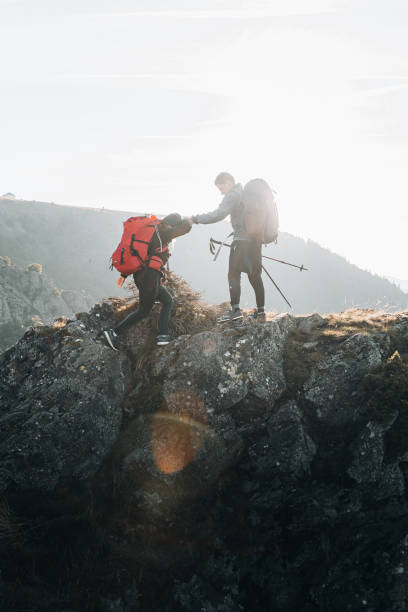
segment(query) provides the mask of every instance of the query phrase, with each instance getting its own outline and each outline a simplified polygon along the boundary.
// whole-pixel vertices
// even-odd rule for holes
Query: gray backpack
[[[279,225],[279,220],[275,194],[266,181],[260,178],[256,178],[248,182],[244,187],[242,195],[242,204],[244,208],[244,223],[247,234],[251,237],[261,240],[263,244],[268,244],[277,241]]]

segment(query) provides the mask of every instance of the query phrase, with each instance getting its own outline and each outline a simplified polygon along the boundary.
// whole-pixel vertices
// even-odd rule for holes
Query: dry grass
[[[191,288],[191,286],[179,276],[173,272],[166,272],[166,277],[164,285],[170,292],[174,298],[172,315],[170,321],[170,330],[173,335],[193,334],[208,330],[213,330],[216,323],[216,319],[226,311],[230,309],[230,302],[224,302],[218,305],[209,304],[201,299],[201,294]],[[119,320],[125,317],[129,312],[135,308],[135,301],[138,297],[138,291],[132,280],[128,281],[127,288],[130,294],[126,301],[117,310]],[[153,316],[150,320],[155,330],[157,321],[161,306],[156,305],[153,310]],[[277,313],[270,312],[266,314],[266,321],[272,320]],[[249,314],[253,310],[242,309],[245,314]]]
[[[404,358],[408,353],[408,340],[395,329],[395,325],[401,317],[408,317],[408,312],[390,313],[382,311],[370,309],[350,309],[343,312],[325,315],[329,325],[321,332],[321,339],[336,342],[341,342],[356,333],[360,333],[368,335],[375,333],[380,334],[383,338],[389,337],[391,341],[391,352],[397,349]]]
[[[187,282],[173,272],[166,272],[164,285],[172,295],[174,300],[172,314],[170,321],[170,330],[172,334],[177,336],[185,334],[192,334],[207,330],[213,329],[217,318],[225,305],[216,306],[207,303],[201,300],[201,294],[190,287]],[[133,282],[130,282],[127,287],[131,295],[128,299],[127,303],[122,305],[119,311],[121,319],[127,315],[129,311],[135,309],[134,301],[138,296],[138,291]],[[155,330],[157,326],[157,320],[161,307],[160,303],[153,308],[153,317],[150,318],[149,324]]]
[[[173,296],[173,307],[169,327],[170,334],[175,337],[187,334],[191,335],[214,328],[216,324],[216,319],[227,306],[226,304],[215,306],[202,301],[200,293],[192,289],[187,282],[173,272],[167,272],[163,284]],[[125,341],[128,350],[132,353],[135,369],[139,370],[144,368],[148,365],[156,347],[157,323],[162,306],[158,302],[153,308],[152,313],[138,325],[132,326],[127,332]],[[119,300],[116,309],[116,317],[119,322],[137,308],[138,292],[133,280],[127,282],[128,298]]]
[[[174,308],[171,323],[171,327],[174,332],[179,335],[184,334],[192,334],[207,330],[211,330],[216,324],[216,320],[220,313],[223,309],[223,305],[219,306],[209,304],[201,300],[201,296],[199,292],[194,291],[183,279],[171,271],[168,275],[168,287],[174,296]]]
[[[321,333],[325,337],[335,340],[342,340],[356,333],[369,334],[375,332],[380,332],[387,333],[398,316],[398,313],[389,313],[380,310],[352,308],[339,313],[332,313],[325,315],[328,325]]]

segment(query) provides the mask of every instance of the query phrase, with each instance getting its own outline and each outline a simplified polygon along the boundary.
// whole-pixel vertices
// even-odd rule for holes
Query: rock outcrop
[[[122,300],[107,300],[75,319],[32,329],[0,358],[0,485],[4,499],[0,508],[0,599],[4,609],[21,611],[29,598],[31,610],[110,611],[263,611],[366,610],[388,612],[407,609],[408,504],[406,497],[408,466],[408,314],[384,315],[361,311],[328,316],[270,315],[265,323],[250,322],[224,328],[213,325],[210,311],[204,320],[197,305],[186,314],[178,302],[173,323],[179,330],[184,316],[185,332],[165,348],[153,346],[153,322],[130,331],[119,354],[105,346],[100,334],[130,307]]]
[[[54,317],[67,316],[75,317],[75,313],[88,310],[94,303],[90,296],[83,292],[70,290],[59,290],[51,279],[42,273],[42,268],[40,264],[31,264],[25,269],[16,268],[7,257],[0,257],[0,351],[4,350],[18,340],[27,328],[38,322],[46,324],[50,323]]]

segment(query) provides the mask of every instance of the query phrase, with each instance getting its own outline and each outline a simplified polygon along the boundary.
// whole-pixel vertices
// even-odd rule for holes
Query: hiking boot
[[[105,330],[103,333],[106,340],[110,347],[114,350],[118,351],[119,349],[119,338],[118,336],[113,329],[108,329],[110,330]]]
[[[266,320],[266,313],[263,311],[258,311],[256,308],[253,312],[248,315],[248,318],[252,320],[260,321],[261,322]]]
[[[157,336],[157,345],[159,346],[163,346],[169,344],[171,340],[171,336],[169,335],[163,334]]]
[[[239,309],[235,309],[229,311],[217,319],[218,324],[219,323],[230,322],[243,319],[243,314],[241,310]]]

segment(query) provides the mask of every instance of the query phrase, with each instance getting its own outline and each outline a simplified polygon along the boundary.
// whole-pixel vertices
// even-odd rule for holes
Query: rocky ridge
[[[130,331],[120,354],[112,351],[102,343],[101,331],[126,313],[129,303],[118,299],[105,301],[74,319],[30,329],[22,339],[0,357],[0,485],[3,497],[0,513],[0,601],[6,610],[24,610],[28,596],[32,610],[165,611],[367,610],[395,611],[407,608],[408,506],[406,496],[408,472],[408,313],[386,315],[368,311],[348,312],[337,315],[268,315],[268,321],[221,328],[214,325],[215,309],[177,298],[173,324],[181,335],[165,348],[154,347],[154,321]]]
[[[24,269],[18,268],[11,264],[9,257],[0,257],[0,351],[4,350],[18,340],[27,328],[36,323],[50,323],[54,317],[67,316],[74,317],[76,312],[87,310],[93,305],[94,301],[86,293],[74,290],[61,290],[57,288],[53,280],[42,273],[42,265],[34,263]]]

